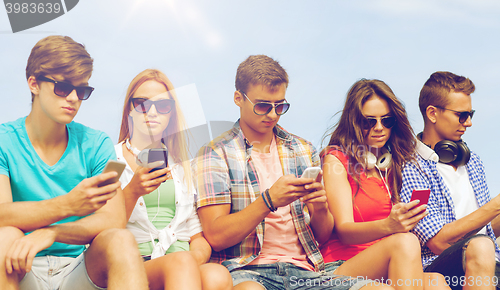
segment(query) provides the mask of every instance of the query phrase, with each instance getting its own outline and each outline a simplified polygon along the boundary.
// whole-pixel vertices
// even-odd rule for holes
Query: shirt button
[[[167,227],[171,228],[173,226],[170,225]]]
[[[143,206],[143,202],[140,202],[140,206]]]

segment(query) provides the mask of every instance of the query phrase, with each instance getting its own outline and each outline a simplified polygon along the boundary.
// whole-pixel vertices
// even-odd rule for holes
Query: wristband
[[[265,192],[261,194],[263,201],[264,199],[265,204],[268,208],[269,209],[272,211],[272,209],[267,200]]]
[[[271,211],[274,212],[278,209],[276,208],[275,208],[273,204],[270,196],[269,189],[266,189],[265,194],[268,200],[269,204],[269,206],[268,206]]]

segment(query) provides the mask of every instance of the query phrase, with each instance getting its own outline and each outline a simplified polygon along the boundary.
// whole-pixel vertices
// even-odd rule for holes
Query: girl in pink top
[[[332,134],[327,148],[322,151],[324,180],[330,210],[334,217],[334,229],[328,241],[322,241],[321,251],[327,264],[327,269],[334,270],[334,274],[353,276],[361,276],[386,283],[397,289],[421,289],[433,286],[440,289],[449,289],[444,282],[444,278],[438,274],[423,273],[418,238],[409,232],[426,214],[426,205],[418,205],[418,201],[400,204],[399,197],[404,163],[410,161],[414,153],[416,144],[414,134],[408,121],[404,107],[387,85],[383,81],[362,79],[353,85],[347,95],[345,106],[339,121]]]

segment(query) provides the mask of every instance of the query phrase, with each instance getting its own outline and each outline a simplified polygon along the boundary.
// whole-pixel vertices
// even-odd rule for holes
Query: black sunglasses
[[[434,106],[436,107],[445,110],[451,111],[457,113],[457,115],[459,118],[459,123],[461,123],[462,124],[466,122],[470,115],[471,120],[475,112],[475,110],[467,111],[458,111],[441,107],[438,106]]]
[[[362,127],[364,130],[368,130],[372,128],[377,124],[378,120],[377,118],[365,117],[362,122]],[[395,124],[397,119],[393,116],[388,116],[380,119],[381,123],[384,127],[388,129],[392,128]]]
[[[74,90],[76,90],[77,95],[80,100],[87,100],[90,96],[94,89],[93,87],[87,86],[74,86],[71,84],[66,82],[60,81],[56,81],[48,78],[44,76],[39,76],[37,79],[41,81],[49,82],[54,83],[54,93],[58,96],[62,97],[66,97]]]
[[[161,114],[167,114],[171,112],[171,111],[175,106],[175,101],[172,99],[163,99],[155,101],[152,101],[148,99],[140,98],[132,98],[131,101],[132,105],[137,112],[145,114],[149,112],[150,108],[154,105],[156,109],[157,112]]]
[[[267,115],[274,108],[277,115],[281,116],[282,115],[286,113],[290,107],[290,104],[286,102],[279,103],[277,104],[265,102],[259,102],[254,104],[247,96],[243,91],[239,91],[248,99],[248,101],[254,105],[253,110],[256,115]]]

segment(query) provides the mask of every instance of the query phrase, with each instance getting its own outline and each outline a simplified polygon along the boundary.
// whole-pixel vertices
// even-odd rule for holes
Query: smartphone
[[[419,206],[423,204],[427,204],[430,194],[430,189],[414,189],[412,193],[411,199],[410,202],[418,199],[419,201],[420,199],[420,203],[415,206]]]
[[[138,161],[143,161],[142,163],[147,160],[147,164],[159,161],[163,161],[165,162],[161,165],[152,169],[150,172],[154,172],[154,171],[162,169],[168,166],[168,152],[166,148],[153,148],[151,149],[145,149],[141,151],[137,157]]]
[[[311,178],[316,179],[321,170],[321,168],[319,167],[308,167],[303,173],[301,177],[302,178]]]
[[[108,160],[108,161],[102,173],[105,173],[113,171],[117,172],[118,174],[116,177],[105,181],[99,184],[99,187],[105,186],[114,183],[118,181],[122,173],[126,166],[127,165],[123,162],[112,160]]]

